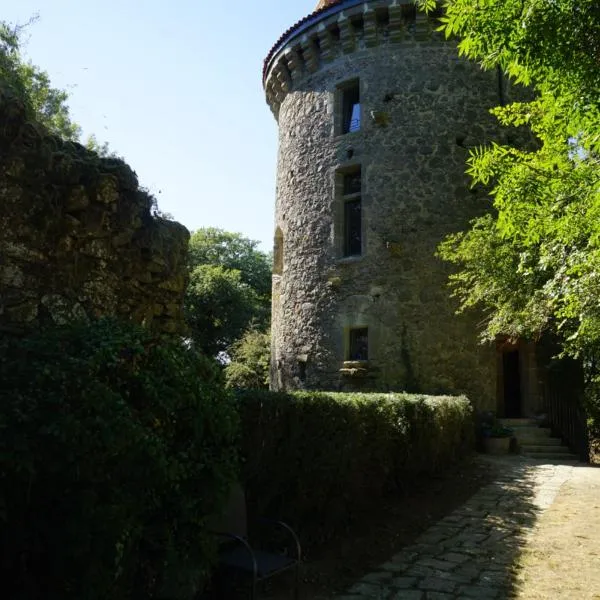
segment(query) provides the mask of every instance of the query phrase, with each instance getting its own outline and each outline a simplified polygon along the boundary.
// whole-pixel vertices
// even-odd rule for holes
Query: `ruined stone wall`
[[[457,316],[446,284],[450,268],[435,257],[436,248],[446,235],[466,228],[470,220],[489,206],[482,191],[470,191],[470,179],[464,174],[468,146],[491,141],[498,129],[487,109],[499,103],[496,77],[459,58],[454,44],[436,37],[427,26],[407,18],[391,32],[389,19],[380,27],[372,15],[336,14],[328,24],[315,24],[313,43],[309,30],[294,50],[292,42],[273,62],[266,83],[268,97],[279,124],[279,151],[277,177],[276,224],[283,242],[283,266],[273,283],[273,321],[272,386],[278,388],[411,390],[429,393],[466,393],[480,408],[494,408],[496,395],[496,365],[494,349],[477,345],[478,321],[472,316]],[[344,259],[340,252],[340,200],[336,193],[336,175],[341,169],[360,165],[362,171],[363,255]],[[362,122],[360,131],[336,136],[336,91],[339,85],[356,77],[360,80]],[[365,377],[356,378],[344,365],[349,327],[369,328],[369,360]],[[361,4],[360,11],[368,11],[370,4],[398,6],[393,1]]]
[[[78,144],[63,141],[51,136],[39,125],[26,119],[23,105],[5,88],[0,87],[0,333],[19,332],[51,322],[62,323],[69,319],[111,315],[132,319],[164,332],[183,331],[183,294],[186,283],[186,257],[189,232],[180,224],[153,217],[151,213],[152,198],[140,188],[135,174],[121,159],[102,159]]]

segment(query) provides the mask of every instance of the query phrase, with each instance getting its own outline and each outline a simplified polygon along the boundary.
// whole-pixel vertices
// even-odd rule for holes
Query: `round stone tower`
[[[436,17],[417,13],[412,0],[320,0],[316,11],[294,25],[278,40],[265,61],[263,80],[268,103],[279,124],[272,328],[272,385],[273,389],[400,390],[428,393],[467,393],[479,407],[494,408],[496,397],[496,351],[477,344],[478,319],[455,315],[456,302],[450,298],[447,283],[449,267],[436,257],[436,247],[449,233],[460,231],[487,206],[483,191],[471,190],[465,164],[469,147],[490,141],[497,131],[489,110],[503,99],[502,81],[458,56],[455,43],[436,33]]]

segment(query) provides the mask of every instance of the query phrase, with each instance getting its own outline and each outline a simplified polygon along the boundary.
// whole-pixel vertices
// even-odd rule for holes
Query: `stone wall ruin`
[[[142,323],[158,331],[172,333],[184,331],[183,296],[187,280],[186,263],[188,231],[180,224],[153,216],[151,196],[140,188],[135,173],[120,159],[102,158],[77,143],[67,142],[49,134],[43,127],[27,118],[24,106],[6,87],[0,87],[0,334],[21,333],[48,323],[63,323],[71,319],[105,316],[116,316]]]

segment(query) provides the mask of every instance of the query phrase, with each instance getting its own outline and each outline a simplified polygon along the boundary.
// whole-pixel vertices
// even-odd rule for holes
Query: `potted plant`
[[[486,423],[482,430],[484,451],[487,453],[496,455],[509,454],[511,439],[514,435],[513,429],[503,426],[495,417],[490,423]]]

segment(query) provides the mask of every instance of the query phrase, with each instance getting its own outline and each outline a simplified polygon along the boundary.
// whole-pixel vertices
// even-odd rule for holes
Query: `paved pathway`
[[[494,458],[482,458],[482,468],[493,468],[499,473],[494,482],[482,488],[465,504],[430,528],[413,544],[394,556],[374,572],[365,576],[337,600],[361,600],[372,599],[391,600],[502,599],[516,597],[515,589],[517,577],[513,566],[534,533],[536,523],[540,517],[552,504],[561,486],[571,478],[575,469],[581,468],[573,465],[550,465],[518,457]]]

